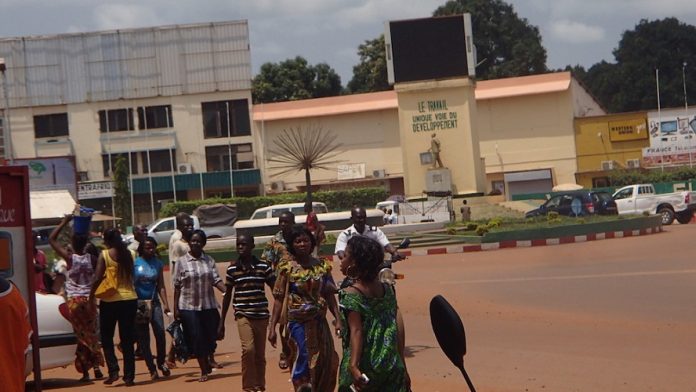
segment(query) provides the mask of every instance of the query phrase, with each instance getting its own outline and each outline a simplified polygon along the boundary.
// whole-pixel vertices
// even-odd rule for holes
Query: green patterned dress
[[[350,332],[347,320],[348,311],[355,311],[361,315],[363,327],[363,351],[359,366],[360,370],[370,379],[369,385],[362,391],[404,392],[409,390],[404,386],[406,368],[398,350],[397,325],[396,318],[397,306],[395,294],[392,288],[385,285],[385,295],[380,298],[368,298],[359,293],[346,292],[342,289],[339,293],[339,300],[344,326],[342,337],[343,343],[343,356],[340,367],[339,376],[339,392],[348,392],[353,379],[349,370],[351,353],[350,342]]]

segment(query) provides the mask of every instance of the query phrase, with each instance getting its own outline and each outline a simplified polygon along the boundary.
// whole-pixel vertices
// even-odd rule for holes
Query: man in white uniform
[[[385,250],[387,252],[391,254],[393,260],[401,259],[402,258],[391,244],[386,236],[378,227],[366,225],[366,212],[364,208],[360,207],[354,207],[351,211],[352,226],[340,233],[337,239],[335,249],[335,254],[341,259],[343,259],[345,253],[345,249],[348,241],[352,236],[364,236],[372,239],[378,242]]]

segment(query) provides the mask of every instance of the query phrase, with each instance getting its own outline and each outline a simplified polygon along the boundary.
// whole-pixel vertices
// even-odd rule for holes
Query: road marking
[[[494,283],[526,282],[531,281],[569,280],[591,279],[602,278],[614,278],[633,277],[648,276],[667,275],[690,274],[696,273],[696,269],[685,269],[683,270],[642,271],[638,272],[615,273],[605,274],[591,274],[567,276],[528,277],[491,279],[470,280],[448,281],[443,281],[439,284],[449,285],[447,284],[471,284]]]

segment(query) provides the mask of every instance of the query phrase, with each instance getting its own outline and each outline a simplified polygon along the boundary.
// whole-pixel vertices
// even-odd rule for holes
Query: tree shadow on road
[[[418,353],[425,350],[436,348],[436,347],[431,346],[419,345],[414,345],[410,346],[406,346],[404,350],[404,355],[409,358],[413,357]]]

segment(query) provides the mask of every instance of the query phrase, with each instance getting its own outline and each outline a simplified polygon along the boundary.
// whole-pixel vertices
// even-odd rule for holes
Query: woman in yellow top
[[[102,297],[99,306],[100,312],[99,316],[101,341],[109,373],[109,377],[103,382],[109,385],[119,379],[119,365],[115,355],[113,339],[116,325],[118,322],[120,342],[123,354],[124,370],[123,380],[126,386],[134,386],[135,366],[134,344],[135,340],[135,317],[137,309],[137,295],[133,285],[134,263],[133,253],[123,243],[120,231],[115,228],[109,228],[104,232],[103,237],[107,250],[102,251],[98,258],[95,275],[95,279],[90,294],[90,301],[94,301],[97,289],[104,279],[107,271],[114,277],[117,283],[117,291],[106,298]]]

